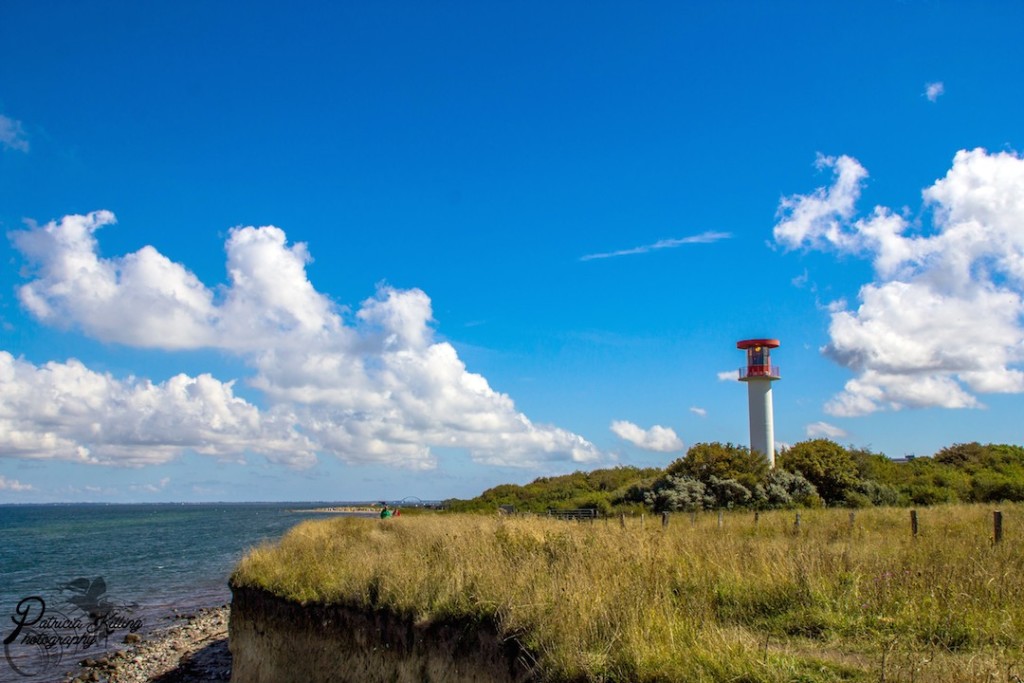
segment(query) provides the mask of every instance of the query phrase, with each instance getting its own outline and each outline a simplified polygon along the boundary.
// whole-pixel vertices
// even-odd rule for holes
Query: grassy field
[[[495,622],[503,635],[516,638],[537,660],[548,681],[1021,681],[1024,676],[1024,505],[1004,505],[1004,541],[992,543],[992,506],[951,506],[920,509],[918,537],[912,537],[907,509],[858,509],[852,527],[847,510],[803,510],[799,529],[794,529],[795,512],[764,512],[755,526],[753,513],[724,513],[720,528],[717,514],[674,514],[666,528],[654,517],[584,523],[468,515],[431,515],[382,521],[343,518],[301,523],[278,543],[251,550],[232,575],[233,584],[261,587],[298,602],[335,602],[390,610],[422,620],[468,615]]]

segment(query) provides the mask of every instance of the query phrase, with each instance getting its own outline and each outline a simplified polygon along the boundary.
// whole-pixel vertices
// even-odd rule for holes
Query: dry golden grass
[[[261,587],[298,602],[336,602],[395,611],[419,620],[471,616],[494,621],[502,634],[516,638],[536,657],[549,680],[612,681],[1019,681],[1024,672],[1024,505],[1004,505],[1004,543],[992,544],[991,506],[950,506],[920,510],[920,536],[912,538],[907,509],[859,510],[851,531],[848,510],[804,510],[796,531],[793,512],[762,513],[755,527],[753,513],[726,513],[719,528],[717,515],[674,515],[667,529],[655,518],[578,523],[532,518],[438,515],[380,521],[348,518],[304,522],[277,543],[252,550],[232,575],[234,584]]]

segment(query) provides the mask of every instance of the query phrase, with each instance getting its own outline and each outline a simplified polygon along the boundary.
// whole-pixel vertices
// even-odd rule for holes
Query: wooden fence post
[[[696,523],[697,515],[696,511],[691,511],[690,517],[691,525],[693,527]]]
[[[722,510],[718,510],[717,521],[717,525],[719,529],[722,529],[723,525],[723,514]]]
[[[758,526],[759,522],[759,512],[755,510],[754,522],[754,526]]]
[[[645,524],[645,515],[641,513],[640,518],[640,523],[641,529],[643,529]]]
[[[795,516],[794,527],[794,532],[799,533],[801,525],[801,515],[798,511]]]
[[[848,528],[849,534],[853,532],[855,525],[855,512],[850,510],[849,515],[848,524]]]
[[[625,513],[620,513],[620,525],[623,530],[626,526],[626,520]]]
[[[663,528],[667,528],[669,523],[669,513],[667,512],[663,512],[662,515],[662,526]]]
[[[1003,531],[1003,516],[1001,511],[993,511],[994,543],[998,544],[1002,541]]]
[[[916,538],[918,536],[919,528],[918,519],[918,515],[917,510],[910,510],[910,516],[912,536]]]

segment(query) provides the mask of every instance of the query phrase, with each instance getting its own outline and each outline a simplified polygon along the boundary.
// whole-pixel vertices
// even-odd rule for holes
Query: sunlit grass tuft
[[[757,525],[751,513],[716,515],[675,515],[667,529],[653,518],[591,523],[560,522],[542,518],[503,518],[468,515],[432,515],[382,521],[345,518],[300,523],[276,545],[257,547],[242,560],[231,579],[235,585],[260,587],[297,602],[339,603],[373,609],[385,609],[419,620],[471,617],[493,621],[504,635],[514,637],[536,657],[549,680],[622,681],[837,681],[850,680],[923,681],[1018,680],[1024,655],[1024,505],[1005,506],[1005,539],[998,547],[991,542],[991,506],[957,506],[921,510],[919,537],[912,538],[906,509],[858,510],[852,528],[847,510],[803,510],[798,529],[792,512],[761,513]]]

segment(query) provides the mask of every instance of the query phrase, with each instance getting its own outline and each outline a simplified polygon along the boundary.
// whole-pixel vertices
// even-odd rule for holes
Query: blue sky
[[[14,2],[0,9],[0,465],[0,501],[305,500],[469,497],[494,484],[619,464],[663,466],[700,440],[748,443],[745,387],[728,376],[743,362],[737,339],[776,336],[783,379],[774,386],[776,438],[786,444],[821,435],[899,456],[972,440],[1019,443],[1024,387],[1024,162],[1021,158],[1024,6],[1012,2],[722,3],[323,3],[288,9],[277,3]]]

